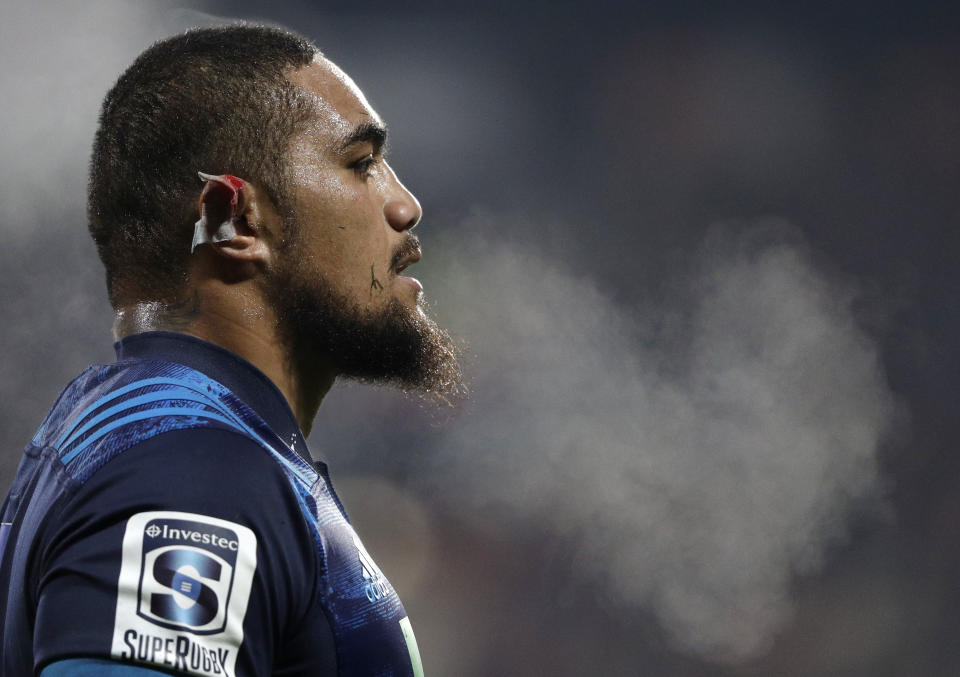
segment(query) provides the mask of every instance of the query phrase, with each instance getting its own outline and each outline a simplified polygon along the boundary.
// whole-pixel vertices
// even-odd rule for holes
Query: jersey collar
[[[163,331],[151,331],[125,337],[114,344],[118,361],[135,360],[160,360],[180,364],[197,370],[226,387],[257,413],[282,440],[310,464],[314,465],[295,417],[286,400],[275,384],[262,372],[246,360],[220,346],[186,334]]]

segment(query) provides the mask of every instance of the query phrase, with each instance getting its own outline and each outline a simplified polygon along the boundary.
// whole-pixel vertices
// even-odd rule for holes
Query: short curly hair
[[[285,75],[288,70],[307,66],[321,51],[310,41],[288,30],[248,24],[196,29],[157,42],[142,53],[120,77],[104,99],[91,157],[88,193],[89,229],[105,268],[108,296],[114,309],[133,302],[174,299],[182,292],[188,275],[188,258],[200,184],[197,171],[238,175],[257,183],[281,209],[287,197],[286,150],[291,136],[310,115],[309,104]]]

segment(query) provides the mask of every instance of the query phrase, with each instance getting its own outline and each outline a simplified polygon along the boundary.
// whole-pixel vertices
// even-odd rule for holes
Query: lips
[[[421,250],[418,248],[413,251],[401,257],[394,268],[394,272],[398,275],[406,269],[407,267],[416,263],[421,259]]]

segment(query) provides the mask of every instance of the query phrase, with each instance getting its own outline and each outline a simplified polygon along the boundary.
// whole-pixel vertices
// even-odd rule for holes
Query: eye
[[[373,154],[369,154],[352,164],[352,169],[362,178],[368,178],[379,161],[379,157]]]

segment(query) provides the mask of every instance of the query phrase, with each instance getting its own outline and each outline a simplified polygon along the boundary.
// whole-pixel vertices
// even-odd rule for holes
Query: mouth
[[[418,248],[401,257],[394,267],[394,273],[399,276],[406,268],[420,261],[422,255],[421,250]]]
[[[403,272],[410,266],[418,262],[421,258],[421,251],[418,244],[401,252],[392,269],[394,275],[397,281],[404,286],[408,286],[413,293],[415,298],[419,299],[423,291],[423,286],[416,278],[402,275]]]

